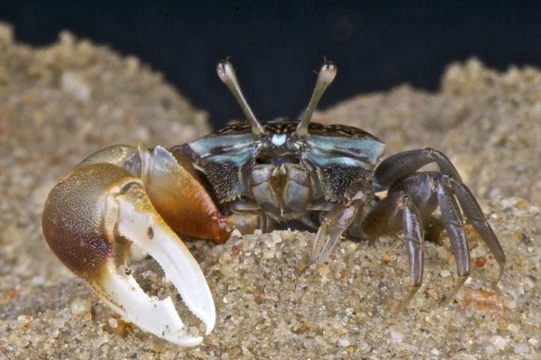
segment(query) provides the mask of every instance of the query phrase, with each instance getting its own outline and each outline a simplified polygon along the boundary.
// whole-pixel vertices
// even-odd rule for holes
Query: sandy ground
[[[408,268],[405,249],[399,236],[382,238],[373,244],[342,241],[326,265],[301,272],[314,234],[287,231],[236,237],[221,247],[199,241],[190,245],[207,278],[216,302],[218,317],[215,331],[198,347],[185,350],[123,323],[90,291],[88,285],[65,269],[48,248],[41,232],[41,212],[48,192],[65,173],[87,155],[108,145],[119,143],[173,146],[190,140],[209,131],[204,111],[196,110],[157,75],[134,58],[122,58],[106,48],[62,34],[57,45],[37,50],[13,42],[10,28],[0,27],[0,232],[0,358],[13,359],[184,359],[328,359],[431,358],[436,359],[537,358],[541,352],[541,295],[539,290],[541,177],[541,72],[535,69],[511,69],[502,75],[485,68],[476,60],[450,66],[443,76],[440,93],[429,94],[404,86],[387,93],[356,97],[316,116],[319,122],[354,124],[387,141],[387,155],[406,149],[433,146],[448,154],[478,198],[507,255],[507,266],[498,292],[489,287],[498,270],[493,258],[476,236],[470,232],[472,258],[477,265],[463,289],[449,306],[441,307],[436,304],[451,291],[457,275],[446,236],[441,245],[426,243],[425,283],[406,311],[395,315],[391,310],[407,292]],[[155,264],[149,259],[139,259],[132,266],[149,288],[166,287]]]

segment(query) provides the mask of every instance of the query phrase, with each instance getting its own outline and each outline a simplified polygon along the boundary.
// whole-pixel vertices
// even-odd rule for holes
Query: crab
[[[470,274],[469,250],[464,228],[466,222],[470,223],[485,243],[499,265],[499,273],[494,284],[502,277],[505,261],[504,251],[474,196],[462,180],[454,165],[442,152],[429,148],[401,152],[380,161],[384,151],[384,143],[366,131],[346,125],[325,125],[311,122],[311,118],[322,95],[336,75],[337,67],[331,62],[325,62],[319,72],[314,91],[306,109],[298,120],[280,119],[263,123],[256,118],[244,97],[231,63],[225,59],[217,65],[218,75],[231,91],[245,114],[247,123],[230,125],[188,143],[170,148],[120,145],[108,147],[89,156],[79,164],[50,191],[43,213],[43,232],[50,248],[69,269],[88,282],[99,298],[120,315],[142,329],[175,344],[192,347],[202,342],[204,336],[188,332],[170,297],[161,300],[144,292],[133,276],[129,267],[129,251],[132,244],[151,256],[162,268],[166,277],[175,287],[187,307],[205,326],[207,335],[214,329],[216,317],[214,302],[203,272],[181,239],[186,237],[210,240],[220,244],[227,241],[235,229],[246,235],[257,229],[266,231],[295,225],[316,232],[311,253],[306,255],[310,264],[323,264],[342,236],[352,239],[372,239],[402,231],[409,260],[410,289],[398,307],[404,309],[422,285],[424,223],[439,207],[456,261],[458,280],[448,299],[452,299]],[[428,163],[435,163],[440,171],[421,171]]]

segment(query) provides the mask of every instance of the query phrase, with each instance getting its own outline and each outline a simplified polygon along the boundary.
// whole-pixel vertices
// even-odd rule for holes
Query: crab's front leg
[[[215,321],[215,308],[211,293],[201,269],[186,247],[170,226],[176,227],[181,226],[183,233],[224,242],[229,232],[212,201],[190,170],[184,167],[162,146],[150,151],[145,147],[114,146],[103,150],[86,159],[54,187],[46,202],[43,217],[43,231],[49,245],[62,262],[75,273],[88,281],[93,289],[104,302],[126,319],[142,329],[174,343],[186,346],[193,346],[202,342],[202,337],[188,335],[170,297],[163,300],[150,297],[141,289],[127,267],[129,248],[132,243],[153,257],[163,269],[167,279],[173,283],[186,305],[205,325],[207,334],[212,331]]]
[[[330,254],[342,235],[349,227],[365,206],[367,202],[373,194],[370,183],[365,178],[360,178],[352,183],[346,191],[344,203],[340,203],[333,209],[327,213],[319,228],[314,240],[310,258],[310,264],[322,264]]]

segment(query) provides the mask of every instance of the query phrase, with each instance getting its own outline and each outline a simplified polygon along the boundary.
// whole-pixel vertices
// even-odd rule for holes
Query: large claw
[[[162,300],[149,296],[144,292],[126,267],[129,255],[129,247],[132,243],[153,257],[163,269],[167,279],[173,283],[186,305],[205,325],[207,334],[211,332],[215,323],[215,307],[208,285],[199,266],[186,247],[155,210],[145,191],[143,182],[122,168],[112,164],[102,163],[86,165],[82,163],[51,191],[45,206],[43,218],[43,231],[50,247],[65,265],[78,275],[86,279],[101,299],[122,316],[142,329],[176,344],[193,347],[202,341],[202,336],[189,336],[169,296]]]

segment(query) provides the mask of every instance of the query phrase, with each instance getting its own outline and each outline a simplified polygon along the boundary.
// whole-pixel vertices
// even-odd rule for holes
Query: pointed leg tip
[[[411,285],[408,293],[406,297],[392,310],[392,314],[397,315],[406,311],[411,301],[415,296],[420,288],[421,284],[417,285]]]
[[[458,293],[462,288],[464,284],[467,280],[469,278],[469,274],[467,275],[459,275],[457,282],[453,290],[444,300],[440,302],[439,306],[443,307],[449,305],[455,298]]]
[[[492,286],[494,289],[498,289],[499,288],[498,284],[499,285],[504,274],[505,262],[501,263],[500,264],[498,277],[492,282]]]

